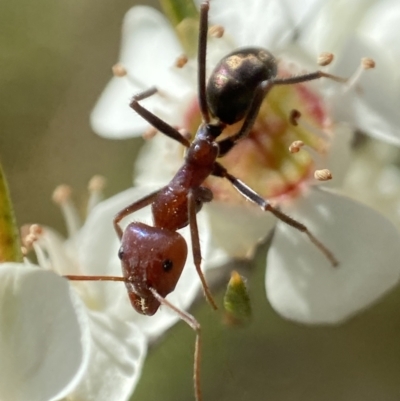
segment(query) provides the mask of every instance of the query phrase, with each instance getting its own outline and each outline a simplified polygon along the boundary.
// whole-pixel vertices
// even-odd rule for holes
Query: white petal
[[[91,124],[94,131],[103,137],[122,138],[140,135],[149,125],[128,106],[132,96],[153,86],[167,93],[172,90],[172,95],[178,97],[186,92],[186,86],[173,66],[176,59],[182,52],[180,45],[171,27],[161,13],[152,8],[143,6],[137,6],[128,11],[124,19],[122,33],[122,40],[120,61],[127,69],[129,77],[113,78],[107,86],[97,103],[91,115]],[[157,94],[140,103],[151,111],[164,100]]]
[[[166,185],[172,178],[182,165],[184,160],[184,153],[186,150],[181,144],[162,134],[157,134],[155,137],[148,141],[146,141],[139,154],[135,164],[134,177],[135,177],[134,184],[140,187],[146,186],[149,182],[160,188]],[[153,161],[155,160],[159,161],[156,163]]]
[[[334,112],[338,121],[349,121],[365,132],[378,139],[400,145],[400,119],[397,106],[400,101],[400,94],[397,70],[376,42],[357,36],[350,36],[347,41],[336,63],[334,72],[342,76],[350,76],[359,64],[362,57],[372,57],[376,62],[376,69],[365,71],[359,82],[357,92],[353,89],[349,95],[353,104],[345,110],[345,95],[337,97],[337,106],[342,107]]]
[[[363,20],[358,29],[364,35],[380,44],[384,49],[388,51],[394,62],[397,65],[400,60],[400,3],[396,0],[385,0],[383,1],[376,1],[374,5],[369,8],[363,19]]]
[[[67,281],[53,273],[25,265],[9,263],[0,265],[1,285],[0,290],[1,304],[0,319],[0,393],[2,399],[20,401],[38,401],[61,398],[76,386],[86,368],[89,346],[89,337],[87,317],[78,299],[71,293]]]
[[[307,15],[302,19],[299,34],[298,42],[302,44],[305,50],[316,56],[322,52],[333,52],[335,55],[340,54],[341,49],[346,43],[348,37],[354,35],[358,25],[363,15],[367,10],[369,5],[367,0],[354,0],[350,2],[346,0],[325,0],[323,1],[317,1],[312,5],[311,14]]]
[[[324,183],[324,187],[333,187],[337,188],[341,187],[344,180],[348,172],[349,167],[352,155],[351,150],[351,142],[353,138],[353,133],[351,128],[346,124],[341,124],[339,123],[334,125],[333,129],[334,129],[332,141],[329,150],[321,162],[321,165],[317,165],[316,168],[320,169],[327,168],[332,172],[333,178],[332,180]]]
[[[390,106],[390,109],[385,109],[383,105],[376,107],[359,100],[355,101],[353,110],[354,110],[356,116],[358,116],[357,123],[358,128],[372,137],[400,147],[400,114],[395,115],[392,105],[396,104],[400,104],[400,98]]]
[[[282,3],[284,3],[286,11],[289,14],[292,21],[297,30],[301,31],[304,27],[309,25],[311,21],[315,21],[315,18],[319,10],[326,2],[326,0],[305,0],[301,2],[294,0],[282,0]]]
[[[270,213],[264,212],[254,205],[250,204],[246,205],[235,205],[227,203],[214,202],[205,206],[209,215],[212,235],[213,239],[213,247],[221,248],[230,258],[242,258],[251,257],[255,248],[260,241],[265,238],[271,229],[275,226],[276,220]]]
[[[91,212],[81,232],[81,240],[79,245],[78,254],[79,264],[82,268],[81,274],[86,275],[102,275],[121,276],[121,263],[117,255],[121,244],[113,227],[113,219],[116,214],[130,204],[148,194],[160,188],[151,186],[143,188],[132,188],[125,191],[98,204]],[[82,283],[90,294],[91,302],[94,302],[98,310],[112,307],[118,305],[121,299],[127,300],[125,285],[119,282],[107,282],[90,281]],[[150,208],[144,208],[129,216],[122,223],[123,228],[131,221],[139,221],[151,224]]]
[[[146,87],[150,87],[156,81],[162,80],[158,74],[164,74],[174,63],[177,57],[182,53],[182,49],[172,27],[162,14],[153,8],[144,6],[137,6],[130,9],[126,14],[123,22],[120,60],[138,80],[144,83]]]
[[[214,23],[224,26],[226,33],[234,38],[237,46],[261,46],[272,51],[277,48],[283,46],[284,40],[291,37],[293,24],[286,9],[280,0],[252,0],[244,2],[239,0],[231,1],[228,8],[225,1],[218,1],[213,1],[210,8],[210,20]],[[248,25],[251,20],[251,27]]]
[[[335,254],[340,264],[337,268],[332,267],[311,242],[305,237],[292,228],[279,222],[267,259],[267,273],[266,282],[267,296],[273,306],[283,317],[305,323],[334,323],[342,321],[373,303],[398,283],[400,269],[398,261],[400,260],[400,235],[393,225],[382,216],[369,207],[328,191],[315,189],[310,191],[309,195],[298,201],[292,209],[286,211],[303,223]]]
[[[90,121],[92,129],[99,135],[104,137],[118,139],[141,135],[149,125],[146,121],[131,109],[129,105],[132,96],[142,91],[143,88],[129,83],[126,77],[122,78],[113,77],[107,85],[96,104],[90,116]],[[154,104],[154,96],[141,104],[148,108],[152,108]]]
[[[140,376],[147,348],[147,343],[144,336],[135,324],[120,319],[115,315],[93,312],[89,314],[90,320],[90,329],[92,336],[92,345],[88,368],[84,378],[76,389],[70,394],[68,399],[91,401],[127,400],[132,393]]]
[[[73,257],[75,253],[69,254],[66,248],[67,241],[58,233],[49,227],[43,227],[43,232],[38,240],[38,244],[44,249],[44,255],[48,257],[48,264],[53,271],[60,275],[69,274],[78,274],[79,270],[77,269],[76,262]]]

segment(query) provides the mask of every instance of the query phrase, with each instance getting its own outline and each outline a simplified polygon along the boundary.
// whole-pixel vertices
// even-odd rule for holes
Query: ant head
[[[157,227],[152,227],[142,223],[131,223],[125,230],[121,242],[121,246],[119,254],[122,264],[123,275],[127,280],[126,284],[131,302],[136,311],[145,315],[153,315],[158,309],[160,304],[154,297],[150,289],[151,288],[157,291],[157,293],[164,297],[174,290],[179,279],[186,261],[187,253],[187,246],[185,240],[179,233]]]
[[[261,82],[276,77],[277,71],[277,62],[273,55],[264,49],[255,47],[247,47],[233,52],[222,58],[213,71],[207,84],[207,100],[208,106],[212,114],[222,122],[230,125],[241,120],[246,114],[251,105],[255,89]]]

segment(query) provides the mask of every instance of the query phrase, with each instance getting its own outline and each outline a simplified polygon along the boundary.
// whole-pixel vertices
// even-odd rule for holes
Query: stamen
[[[158,131],[157,129],[152,126],[151,126],[147,128],[142,135],[142,138],[147,141],[152,139],[157,135]]]
[[[187,56],[183,54],[177,58],[175,62],[175,66],[178,68],[182,68],[186,65],[188,61],[188,57]]]
[[[114,76],[117,77],[123,77],[127,75],[127,71],[125,67],[124,67],[122,63],[118,63],[113,66],[112,67],[112,71]]]
[[[334,55],[331,53],[328,52],[324,52],[320,54],[317,59],[317,64],[321,66],[326,66],[330,64],[333,60],[334,59]]]
[[[121,78],[125,78],[135,89],[136,90],[142,91],[146,89],[143,84],[143,83],[138,80],[132,76],[128,74],[128,70],[122,63],[118,63],[113,66],[112,67],[112,72],[115,77]]]
[[[376,63],[375,62],[372,58],[364,57],[366,58],[362,58],[361,62],[362,66],[365,70],[370,69],[376,68],[375,67]]]
[[[104,196],[103,191],[106,184],[106,181],[104,177],[100,175],[94,175],[90,181],[89,180],[88,188],[90,195],[88,202],[87,209],[87,213],[89,214],[92,209],[99,203],[103,200]]]
[[[77,210],[71,199],[71,188],[66,185],[60,185],[54,190],[52,199],[55,203],[59,205],[63,214],[67,228],[68,236],[71,237],[77,233],[81,226],[79,215]]]
[[[21,229],[21,237],[24,249],[23,252],[25,256],[32,248],[35,241],[36,242],[42,234],[43,233],[43,229],[40,225],[36,224],[33,224],[29,226],[23,226]]]
[[[300,111],[296,109],[292,109],[289,116],[289,121],[293,126],[297,126],[298,125],[298,121],[301,116],[301,112]]]
[[[46,270],[51,270],[51,265],[50,261],[45,252],[43,248],[38,242],[34,242],[33,245],[34,252],[35,252],[38,263],[39,266]]]
[[[191,133],[187,130],[185,128],[182,128],[178,129],[178,132],[185,138],[189,141],[191,141],[192,137]]]
[[[373,69],[375,66],[375,62],[373,59],[369,58],[362,58],[359,66],[353,74],[348,80],[344,90],[343,92],[345,93],[355,86],[357,86],[357,83],[360,79],[364,71],[368,70],[369,69]]]
[[[221,38],[224,34],[224,28],[220,25],[213,25],[215,26],[211,26],[208,31],[209,36],[213,37],[214,38]]]
[[[104,188],[106,184],[106,181],[104,177],[100,175],[94,175],[90,180],[88,186],[88,190],[92,192],[93,191],[102,191]]]
[[[33,224],[29,226],[23,226],[21,229],[21,235],[24,249],[23,252],[25,256],[32,250],[35,252],[38,263],[43,269],[50,270],[50,262],[45,250],[40,241],[44,234],[44,228],[37,224]]]
[[[324,156],[323,156],[326,151],[326,147],[320,146],[315,149],[314,148],[310,146],[305,144],[303,147],[303,149],[309,153],[315,165],[317,166],[324,162]]]
[[[37,262],[42,269],[49,270],[54,270],[52,264],[51,249],[48,243],[48,237],[47,239],[46,229],[38,224],[33,224],[28,227],[26,226],[22,227],[21,231],[24,232],[28,231],[28,234],[22,235],[23,247],[23,252],[25,257],[32,249],[36,255]]]
[[[321,170],[316,170],[314,173],[314,178],[319,181],[328,181],[332,179],[332,174],[330,170],[328,169],[319,169]]]
[[[305,120],[301,119],[300,121],[301,114],[300,110],[295,109],[292,109],[289,116],[289,122],[294,126],[299,126],[303,128],[305,130],[320,138],[325,142],[330,140],[329,136],[323,129],[319,129],[314,126],[310,124]],[[293,152],[291,153],[295,153],[297,152]],[[294,143],[297,142],[296,140]],[[290,151],[290,146],[289,149]]]
[[[290,154],[291,153],[298,153],[303,146],[304,146],[304,142],[300,140],[296,140],[298,141],[294,141],[289,147]]]

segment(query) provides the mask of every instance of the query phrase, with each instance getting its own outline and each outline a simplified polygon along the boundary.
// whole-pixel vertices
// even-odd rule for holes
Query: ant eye
[[[119,259],[122,260],[124,256],[124,253],[122,245],[119,249],[118,254]]]
[[[173,262],[169,259],[167,259],[163,261],[163,270],[167,272],[171,270],[173,266]]]

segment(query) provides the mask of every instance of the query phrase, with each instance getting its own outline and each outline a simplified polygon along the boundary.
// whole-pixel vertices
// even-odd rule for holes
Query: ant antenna
[[[206,89],[206,56],[207,44],[208,22],[209,2],[208,1],[201,3],[200,14],[199,38],[198,40],[198,97],[200,110],[204,123],[208,124],[210,122],[209,111],[207,102]]]

